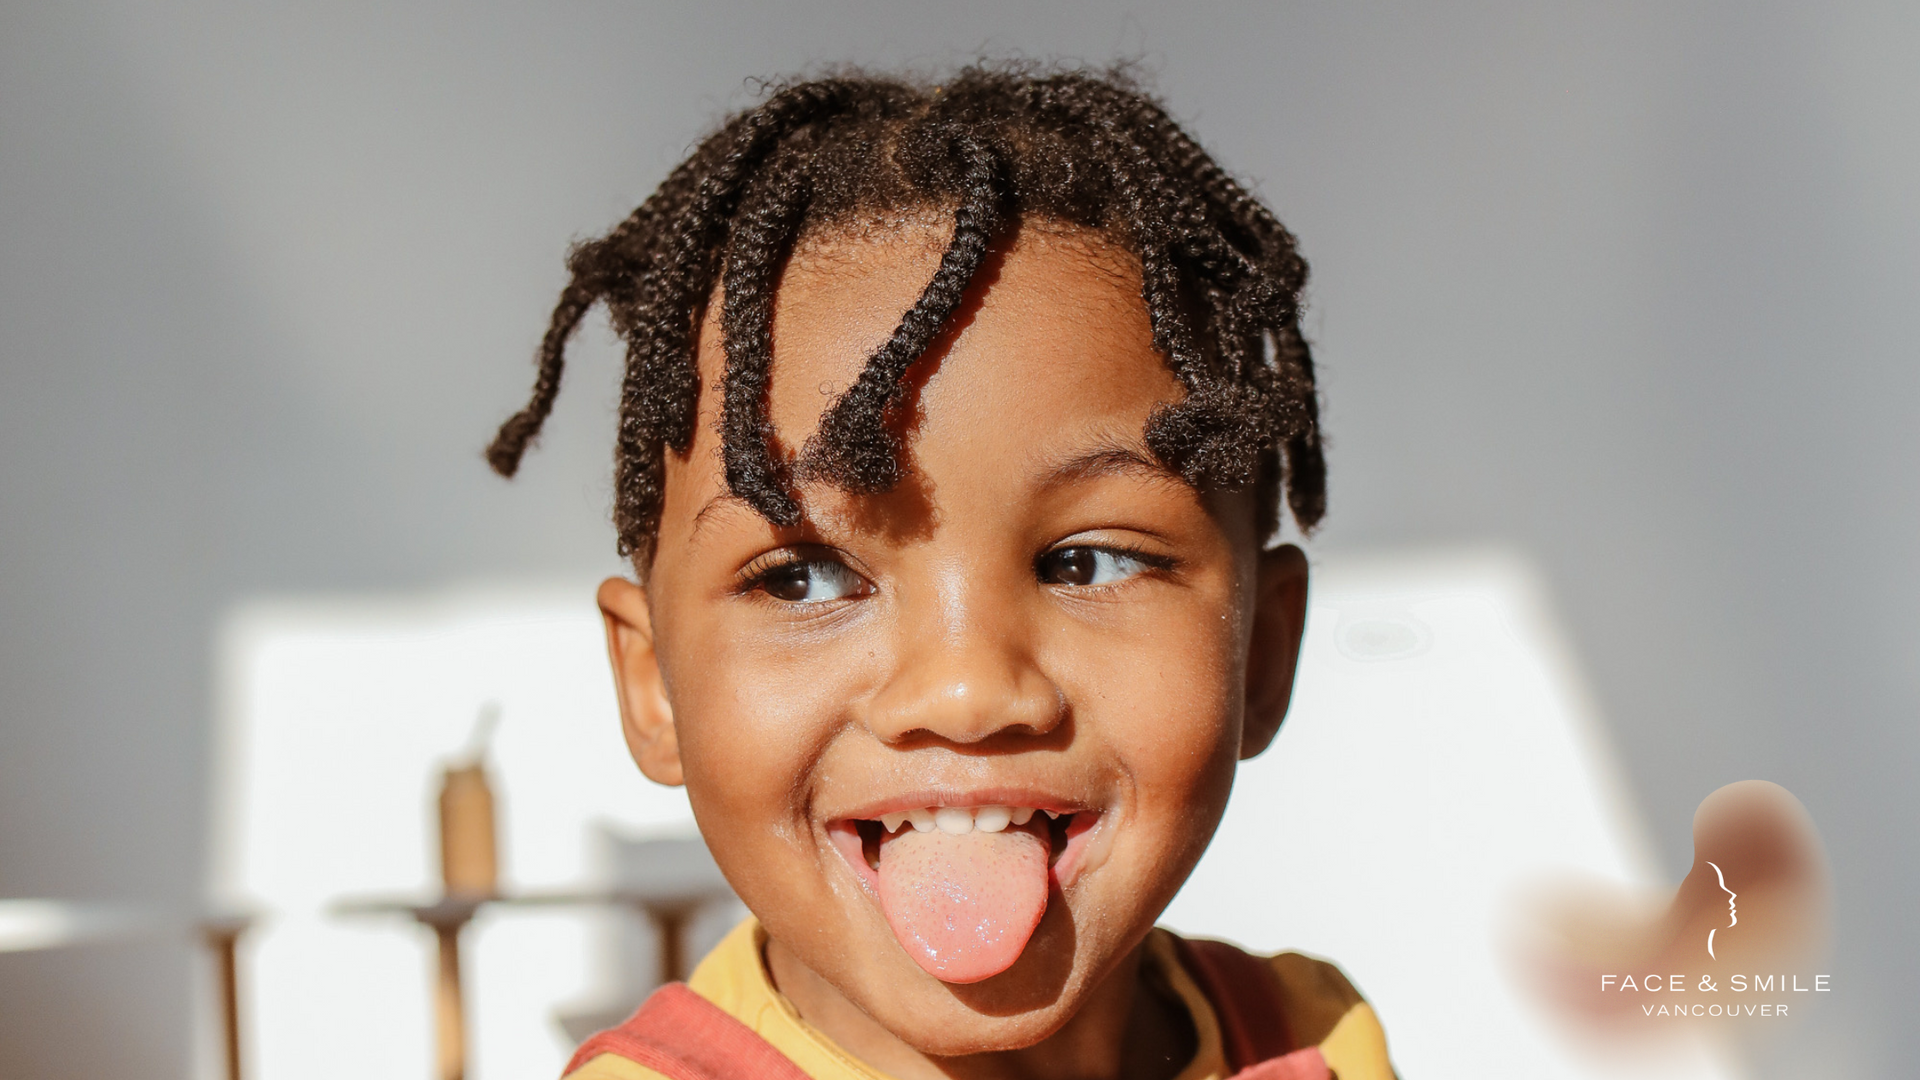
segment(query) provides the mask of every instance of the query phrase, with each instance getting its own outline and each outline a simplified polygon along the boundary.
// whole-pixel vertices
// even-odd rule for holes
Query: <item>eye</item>
[[[1037,574],[1041,583],[1075,586],[1093,586],[1113,584],[1134,577],[1154,564],[1137,553],[1090,546],[1055,548],[1041,556],[1036,565]]]
[[[743,592],[761,591],[776,600],[797,604],[812,604],[844,599],[864,594],[869,586],[864,578],[838,559],[816,555],[801,555],[789,550],[770,554],[746,568],[742,576],[746,579]]]

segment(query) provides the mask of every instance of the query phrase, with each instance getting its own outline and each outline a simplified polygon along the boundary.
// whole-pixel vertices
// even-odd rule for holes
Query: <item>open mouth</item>
[[[873,895],[900,944],[924,970],[948,983],[971,983],[991,977],[1014,965],[1041,919],[1054,886],[1070,887],[1083,867],[1090,836],[1102,817],[1098,810],[987,804],[970,806],[941,805],[889,809],[869,817],[842,818],[828,824],[829,838]]]

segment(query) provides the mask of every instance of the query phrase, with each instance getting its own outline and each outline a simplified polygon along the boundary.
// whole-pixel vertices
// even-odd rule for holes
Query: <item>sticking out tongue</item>
[[[878,873],[880,905],[899,943],[924,970],[947,983],[976,983],[1006,970],[1017,960],[1044,913],[1048,897],[1048,842],[1023,828],[952,835],[941,831],[917,832],[910,827],[881,841]]]

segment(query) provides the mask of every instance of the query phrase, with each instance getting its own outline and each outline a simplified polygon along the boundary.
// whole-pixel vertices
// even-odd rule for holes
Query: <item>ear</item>
[[[1289,706],[1307,611],[1308,567],[1305,555],[1298,547],[1289,544],[1261,553],[1257,568],[1253,623],[1247,667],[1246,704],[1240,753],[1242,761],[1263,752],[1276,736]]]
[[[603,617],[625,739],[634,760],[646,777],[664,785],[679,786],[684,780],[674,721],[655,647],[651,616],[644,587],[619,577],[606,579],[597,590],[597,601]]]

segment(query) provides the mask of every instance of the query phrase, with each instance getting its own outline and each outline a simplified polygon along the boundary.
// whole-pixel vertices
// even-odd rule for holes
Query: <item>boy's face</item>
[[[1183,393],[1153,346],[1136,263],[1090,234],[1026,227],[996,249],[946,336],[914,368],[904,414],[908,479],[883,496],[851,496],[820,484],[802,488],[803,525],[779,529],[727,493],[717,434],[722,357],[716,301],[699,336],[700,420],[690,454],[669,458],[658,546],[645,589],[616,578],[602,588],[629,743],[649,777],[686,785],[702,831],[726,875],[769,932],[772,972],[811,1020],[842,1030],[873,1022],[919,1052],[946,1056],[1029,1046],[1053,1034],[1122,974],[1130,987],[1136,948],[1202,853],[1224,809],[1237,759],[1264,748],[1284,712],[1305,607],[1305,563],[1296,548],[1260,555],[1249,496],[1203,496],[1155,463],[1142,438],[1151,410]],[[810,242],[791,260],[777,291],[770,410],[779,454],[795,452],[914,300],[937,264],[948,226],[935,220]],[[951,971],[902,944],[930,919],[913,874],[925,872],[990,892],[1005,878],[1045,907],[1029,940],[962,957]],[[879,819],[891,812],[992,806],[1044,811],[992,835],[888,832]],[[952,869],[968,843],[980,843],[988,871]],[[975,912],[1027,909],[996,893]]]

